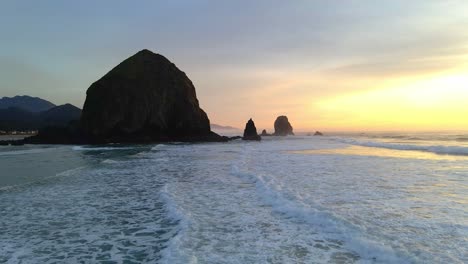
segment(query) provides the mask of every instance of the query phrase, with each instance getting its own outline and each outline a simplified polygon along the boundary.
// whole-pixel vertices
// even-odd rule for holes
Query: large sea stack
[[[286,116],[278,116],[274,124],[274,128],[275,130],[274,135],[277,136],[281,136],[294,135],[293,130],[293,129]]]
[[[258,135],[256,127],[252,119],[249,119],[246,125],[243,136],[242,140],[254,140],[258,141],[262,138]]]
[[[142,50],[121,63],[89,87],[81,118],[81,128],[85,136],[93,143],[128,142],[186,141],[223,141],[226,139],[210,131],[210,122],[207,115],[199,106],[194,86],[185,73],[180,70],[165,57],[147,50]]]

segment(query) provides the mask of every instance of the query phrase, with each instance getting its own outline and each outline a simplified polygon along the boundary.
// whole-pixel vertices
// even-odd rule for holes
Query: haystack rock
[[[252,119],[249,119],[249,120],[246,124],[245,130],[244,131],[243,140],[257,140],[257,141],[261,140],[261,137],[257,134],[257,130],[254,123]]]
[[[81,127],[86,137],[93,143],[127,142],[182,141],[225,141],[226,137],[222,137],[210,131],[210,122],[207,115],[199,106],[194,86],[185,73],[178,69],[175,65],[162,55],[156,54],[148,50],[142,50],[121,63],[89,87],[81,118]]]
[[[274,135],[277,136],[281,136],[294,135],[293,130],[293,129],[286,116],[278,116],[274,124],[274,128],[275,130]]]

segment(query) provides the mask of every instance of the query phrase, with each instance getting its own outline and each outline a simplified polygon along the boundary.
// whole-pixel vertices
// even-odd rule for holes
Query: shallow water
[[[47,146],[0,147],[0,263],[54,263],[58,262],[113,263],[372,263],[466,263],[468,250],[468,156],[463,155],[466,143],[447,139],[415,140],[416,135],[407,138],[382,136],[348,136],[267,138],[261,142],[242,142],[195,144],[164,144],[149,146],[121,146],[117,145],[93,147]],[[440,153],[440,148],[451,149],[457,153]]]

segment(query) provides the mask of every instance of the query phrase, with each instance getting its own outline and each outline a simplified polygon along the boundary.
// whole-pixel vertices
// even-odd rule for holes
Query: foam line
[[[354,145],[369,147],[382,148],[398,150],[403,150],[420,151],[429,152],[437,154],[448,155],[457,155],[468,156],[468,147],[458,146],[446,146],[438,145],[426,146],[422,145],[402,144],[389,143],[369,141],[363,141],[352,139],[338,138],[333,139],[339,142],[347,144]]]

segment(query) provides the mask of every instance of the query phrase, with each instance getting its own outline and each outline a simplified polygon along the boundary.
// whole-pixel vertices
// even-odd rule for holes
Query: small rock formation
[[[274,128],[275,130],[274,135],[277,136],[281,136],[294,135],[293,130],[293,129],[286,116],[278,116],[274,124]]]
[[[254,123],[252,119],[249,119],[249,120],[246,124],[245,130],[244,131],[243,140],[257,140],[257,141],[261,140],[261,137],[257,134],[257,130]]]
[[[314,136],[323,136],[323,133],[319,132],[321,131],[316,131],[314,134]]]
[[[269,135],[265,129],[263,129],[261,135],[262,136],[269,136]]]
[[[86,137],[93,143],[105,143],[175,141],[226,141],[227,139],[218,135],[211,131],[208,116],[199,106],[194,86],[185,73],[178,69],[175,65],[162,55],[156,54],[148,50],[142,50],[121,63],[89,87],[81,118],[81,127]]]

